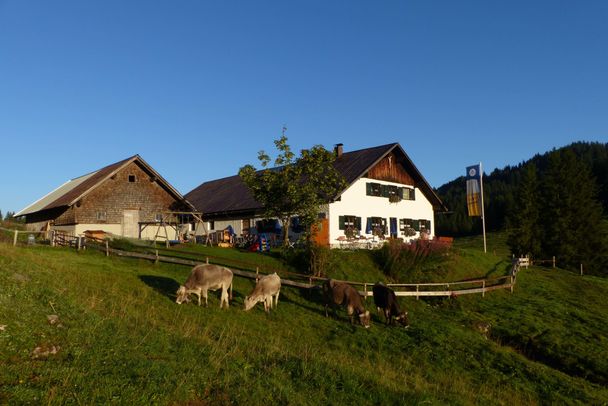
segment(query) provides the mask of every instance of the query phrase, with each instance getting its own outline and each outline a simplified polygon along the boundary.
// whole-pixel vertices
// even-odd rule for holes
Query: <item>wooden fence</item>
[[[0,230],[13,234],[13,246],[17,245],[19,239],[19,235],[27,235],[28,237],[28,243],[32,242],[30,237],[28,236],[33,236],[41,234],[45,234],[45,239],[48,239],[48,232],[46,231],[31,231],[25,230],[9,229],[1,227],[0,226]]]
[[[160,262],[190,266],[194,266],[204,263],[214,263],[229,266],[235,275],[246,278],[258,280],[260,275],[275,272],[281,276],[282,285],[306,289],[315,287],[327,280],[327,278],[305,275],[282,270],[265,269],[260,273],[260,267],[247,262],[223,258],[217,258],[206,256],[197,260],[191,259],[178,258],[159,254],[159,250],[154,250],[154,253],[144,253],[120,250],[109,247],[107,241],[101,244],[93,243],[87,239],[87,246],[103,251],[107,256],[112,255],[149,260],[156,263]],[[516,281],[516,274],[520,266],[515,262],[509,275],[487,279],[478,279],[454,282],[434,283],[387,284],[388,287],[392,288],[397,296],[419,297],[454,297],[469,294],[481,294],[483,298],[486,292],[502,289],[509,289],[512,294]],[[375,283],[350,281],[344,281],[356,287],[361,295],[365,298],[373,296],[372,288]],[[177,251],[194,257],[196,254],[184,251]],[[435,290],[441,286],[442,290]],[[255,272],[250,269],[255,268]]]
[[[123,257],[147,260],[157,263],[161,262],[189,266],[194,266],[204,263],[214,263],[229,266],[235,275],[246,278],[258,280],[261,275],[276,272],[281,276],[282,285],[305,289],[314,288],[324,282],[327,278],[311,276],[280,270],[275,270],[247,262],[231,259],[207,256],[185,251],[162,249],[147,250],[143,252],[126,251],[110,247],[108,241],[82,237],[56,231],[52,231],[50,238],[51,245],[74,247],[78,250],[88,248],[103,252],[107,256],[113,255]],[[397,296],[419,297],[455,297],[468,294],[480,294],[484,297],[486,292],[502,289],[509,289],[512,293],[516,282],[516,275],[519,268],[518,262],[514,262],[510,274],[502,277],[451,282],[431,283],[386,284],[392,288]],[[365,298],[373,296],[372,288],[375,283],[350,281],[344,281],[356,287],[361,295]],[[16,245],[20,233],[31,235],[45,233],[0,228],[14,233],[14,245]],[[179,254],[191,257],[186,258],[160,254],[167,251],[173,254]]]

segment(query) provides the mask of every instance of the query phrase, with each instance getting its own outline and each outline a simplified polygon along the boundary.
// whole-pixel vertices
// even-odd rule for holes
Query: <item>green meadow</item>
[[[176,289],[186,280],[191,268],[117,257],[106,257],[98,252],[45,247],[16,247],[0,242],[0,404],[159,404],[163,405],[266,404],[447,404],[608,404],[608,360],[608,280],[555,269],[532,267],[519,273],[514,293],[503,289],[486,294],[434,299],[400,298],[402,306],[409,311],[411,325],[408,329],[384,326],[369,299],[364,303],[374,316],[371,329],[351,326],[344,311],[338,311],[338,319],[328,318],[317,294],[284,286],[277,309],[266,315],[260,305],[249,312],[243,312],[243,300],[253,287],[253,281],[234,277],[234,298],[229,309],[219,310],[219,294],[211,293],[208,308],[174,303]],[[458,240],[448,255],[439,261],[431,261],[416,273],[426,280],[449,281],[486,276],[503,276],[510,266],[507,251],[498,235],[485,255],[480,249],[480,239]],[[332,252],[328,261],[329,277],[361,281],[386,280],[373,251]],[[198,254],[253,263],[265,269],[296,270],[279,255],[264,255],[227,249],[189,247]]]

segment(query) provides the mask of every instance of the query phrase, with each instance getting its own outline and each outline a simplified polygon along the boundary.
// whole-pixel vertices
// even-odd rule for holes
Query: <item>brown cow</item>
[[[210,264],[196,265],[192,270],[190,275],[184,285],[180,286],[177,293],[176,303],[180,304],[189,301],[189,296],[192,292],[198,296],[198,304],[201,305],[201,294],[205,299],[205,307],[208,303],[207,298],[207,291],[221,289],[221,294],[220,309],[225,303],[227,308],[229,305],[228,289],[232,290],[232,284],[233,274],[231,270],[222,266]]]
[[[358,315],[360,323],[366,328],[370,328],[370,313],[364,307],[360,296],[357,290],[346,282],[340,282],[329,279],[323,284],[323,291],[325,302],[325,309],[326,317],[328,317],[328,306],[332,306],[335,315],[335,309],[336,305],[340,305],[345,306],[352,325],[354,323],[354,313]]]
[[[401,311],[394,291],[379,281],[373,287],[373,294],[374,302],[377,308],[378,312],[382,309],[386,319],[386,324],[389,325],[393,324],[393,318],[406,328],[409,326],[408,313],[407,311]]]

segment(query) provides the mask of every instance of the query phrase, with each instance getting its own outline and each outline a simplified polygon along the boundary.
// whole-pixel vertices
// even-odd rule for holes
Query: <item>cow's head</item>
[[[369,311],[365,310],[367,311],[361,313],[358,315],[361,323],[365,328],[369,328],[370,326],[370,321],[371,317]]]
[[[402,312],[398,315],[394,319],[407,329],[409,326],[408,312],[406,311],[407,312]]]
[[[177,304],[181,304],[184,302],[190,302],[187,291],[185,286],[179,286],[181,287],[177,290],[176,295],[177,296],[176,301]]]
[[[244,310],[247,311],[251,309],[259,302],[263,300],[263,296],[257,295],[259,296],[246,296],[244,302]]]

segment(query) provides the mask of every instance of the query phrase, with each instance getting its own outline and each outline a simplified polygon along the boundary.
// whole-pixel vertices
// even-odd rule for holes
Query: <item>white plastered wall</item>
[[[366,196],[366,183],[371,182],[402,187],[409,187],[409,186],[391,182],[380,181],[367,178],[360,178],[351,185],[341,196],[341,200],[329,204],[330,245],[335,245],[338,237],[344,235],[344,230],[339,230],[339,216],[347,215],[361,217],[361,234],[370,237],[366,234],[366,218],[371,217],[381,217],[387,220],[387,234],[390,230],[389,219],[393,217],[399,219],[405,218],[418,220],[422,219],[431,221],[431,238],[435,235],[434,230],[435,226],[433,206],[424,195],[420,189],[415,188],[415,200],[405,200],[395,203],[390,203],[388,198],[379,196]],[[405,240],[419,238],[419,233],[412,237],[404,237],[399,229],[399,237]]]

